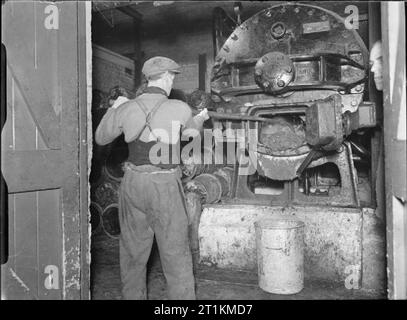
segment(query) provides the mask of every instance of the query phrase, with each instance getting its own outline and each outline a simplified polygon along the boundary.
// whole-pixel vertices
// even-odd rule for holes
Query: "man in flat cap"
[[[181,181],[181,171],[179,167],[179,152],[180,134],[186,128],[196,129],[199,134],[205,120],[209,119],[206,108],[199,114],[193,117],[190,107],[182,101],[168,98],[172,88],[175,75],[180,72],[178,64],[167,57],[155,57],[145,61],[142,71],[148,82],[140,95],[119,105],[115,104],[109,109],[96,130],[96,143],[103,145],[109,143],[123,132],[129,148],[129,155],[119,193],[119,215],[121,232],[120,241],[120,265],[124,299],[146,299],[146,268],[155,235],[161,260],[163,271],[167,281],[169,299],[195,299],[195,287],[191,255],[188,236],[188,222]]]

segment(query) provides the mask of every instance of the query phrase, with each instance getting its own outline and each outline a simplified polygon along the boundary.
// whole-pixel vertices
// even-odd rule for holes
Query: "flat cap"
[[[160,56],[156,56],[156,57],[151,58],[145,62],[142,69],[142,73],[147,77],[157,75],[161,73],[163,73],[167,71],[170,71],[174,73],[180,73],[180,67],[176,62],[169,58]]]

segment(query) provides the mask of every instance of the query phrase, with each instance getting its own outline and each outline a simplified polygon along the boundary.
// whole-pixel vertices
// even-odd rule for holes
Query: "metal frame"
[[[91,85],[92,77],[91,68],[92,64],[91,45],[91,2],[87,1],[78,3],[78,93],[79,115],[79,165],[80,183],[79,187],[80,191],[79,197],[81,233],[80,261],[81,265],[80,288],[80,299],[87,300],[91,299],[90,292],[90,238],[91,234],[90,221],[90,193],[89,180],[92,150],[91,137],[92,127],[91,120],[91,94],[92,90]]]

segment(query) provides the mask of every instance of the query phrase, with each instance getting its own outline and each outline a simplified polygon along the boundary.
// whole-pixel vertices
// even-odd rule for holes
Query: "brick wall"
[[[199,55],[206,53],[207,57],[207,72],[206,83],[207,91],[209,88],[209,74],[213,59],[213,54],[212,37],[210,25],[198,31],[192,32],[185,30],[185,32],[176,32],[167,31],[166,34],[143,39],[141,44],[144,57],[144,61],[154,56],[165,56],[171,58],[181,65],[181,73],[175,79],[174,88],[183,90],[184,92],[189,93],[198,88],[198,80],[199,76],[198,59]]]
[[[93,88],[101,91],[105,93],[109,92],[111,88],[117,85],[121,86],[130,91],[135,91],[135,70],[134,61],[100,46],[93,45],[92,51],[93,59],[92,63],[93,65]]]

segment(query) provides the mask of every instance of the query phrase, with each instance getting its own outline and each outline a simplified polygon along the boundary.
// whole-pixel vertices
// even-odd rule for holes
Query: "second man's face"
[[[370,53],[370,61],[371,71],[374,75],[374,80],[376,87],[379,91],[383,90],[382,67],[383,63],[382,50],[381,44],[382,43],[378,42],[374,44]]]

